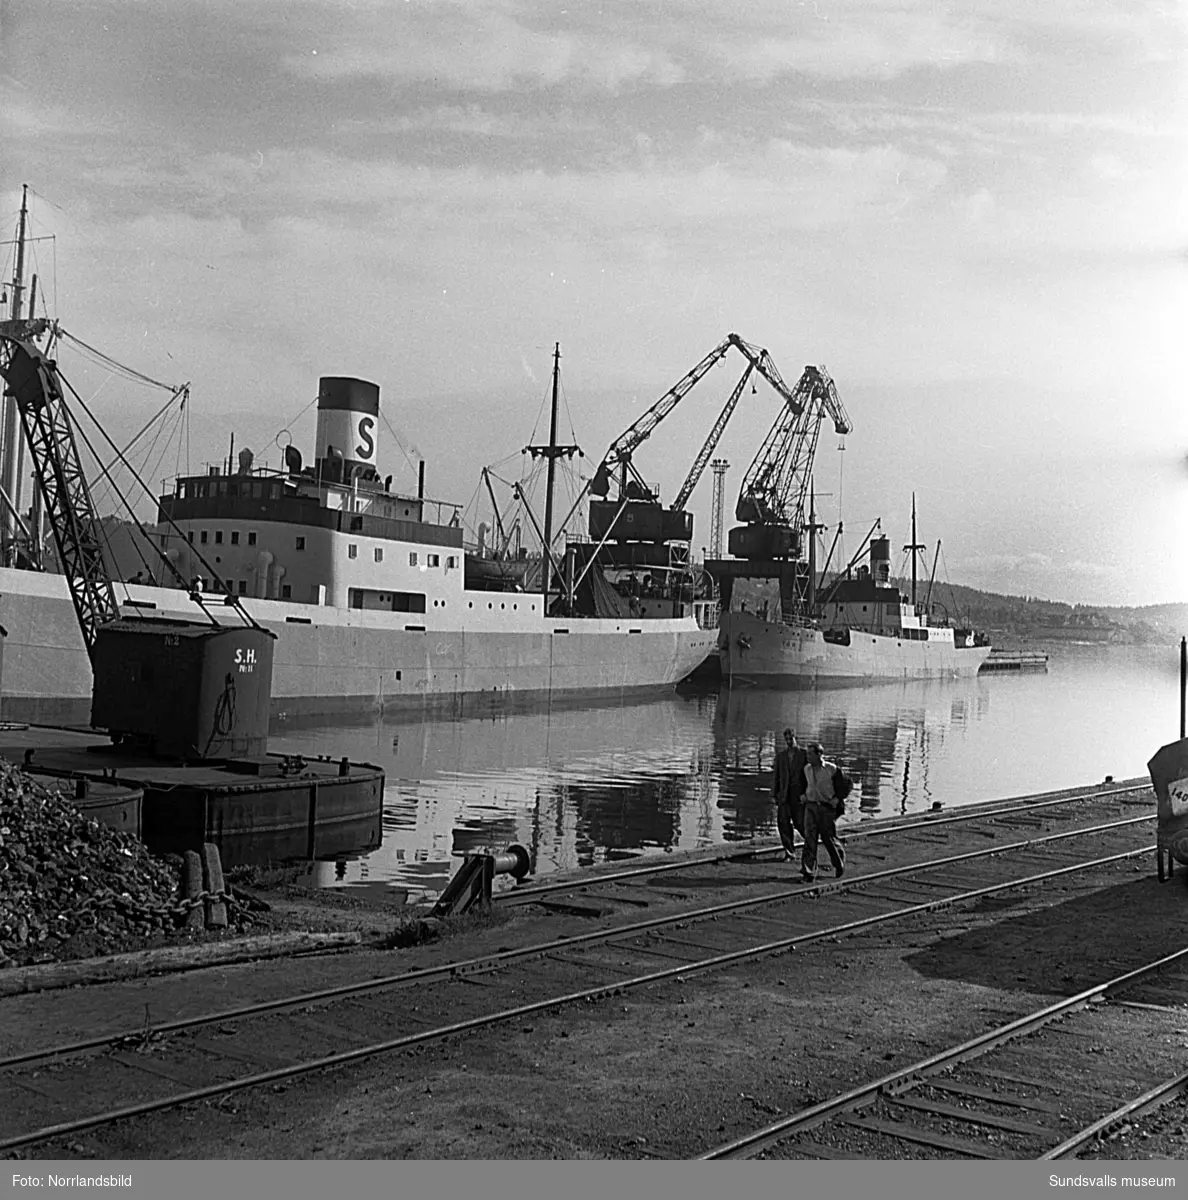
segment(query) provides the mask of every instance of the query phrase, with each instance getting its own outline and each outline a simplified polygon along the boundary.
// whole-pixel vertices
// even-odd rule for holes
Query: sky
[[[0,218],[9,239],[28,183],[40,297],[69,333],[158,381],[190,384],[188,457],[153,461],[159,475],[224,459],[231,435],[275,466],[289,436],[309,455],[319,375],[355,375],[381,384],[381,470],[410,490],[423,457],[429,495],[459,501],[476,522],[481,467],[517,478],[528,442],[545,440],[552,348],[561,344],[562,437],[582,445],[587,476],[617,436],[731,332],[768,351],[789,384],[811,363],[831,374],[854,425],[844,442],[824,431],[813,471],[827,541],[841,519],[847,555],[879,518],[901,562],[915,492],[921,543],[942,542],[940,578],[991,590],[1095,605],[1188,601],[1188,409],[1184,397],[1188,259],[1187,8],[1142,0],[844,0],[625,0],[567,5],[490,0],[0,0]],[[733,349],[662,422],[634,458],[641,474],[671,500],[746,364]],[[63,351],[62,369],[122,445],[166,399]],[[778,396],[764,384],[744,396],[723,439],[728,524],[743,475],[779,410]],[[712,477],[707,470],[694,495],[695,546],[708,546]]]

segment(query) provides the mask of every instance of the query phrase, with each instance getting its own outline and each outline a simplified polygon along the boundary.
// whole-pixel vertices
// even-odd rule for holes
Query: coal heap
[[[136,838],[86,818],[61,794],[0,759],[0,967],[110,952],[142,945],[178,926],[178,870],[166,862],[153,857]]]

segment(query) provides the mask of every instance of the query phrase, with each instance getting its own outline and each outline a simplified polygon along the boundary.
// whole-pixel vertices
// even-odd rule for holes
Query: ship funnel
[[[315,459],[317,472],[321,478],[332,482],[349,483],[357,472],[362,478],[373,477],[377,459],[379,400],[379,388],[376,384],[350,377],[320,377],[319,388]]]
[[[885,536],[872,540],[869,553],[871,574],[876,583],[885,583],[889,581],[890,575],[890,550],[889,539]]]

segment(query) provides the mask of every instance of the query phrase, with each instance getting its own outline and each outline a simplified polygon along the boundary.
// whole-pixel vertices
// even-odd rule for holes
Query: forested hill
[[[1069,604],[1036,598],[993,593],[959,585],[937,584],[933,586],[932,603],[939,616],[946,616],[956,625],[968,625],[989,633],[997,646],[1016,641],[1020,643],[1065,640],[1140,643],[1176,641],[1188,632],[1188,604],[1166,604],[1137,607],[1109,607]],[[901,592],[910,593],[910,582],[900,581]],[[923,588],[917,594],[923,599]]]

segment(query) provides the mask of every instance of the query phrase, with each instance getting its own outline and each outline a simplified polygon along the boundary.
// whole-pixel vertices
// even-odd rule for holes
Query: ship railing
[[[706,630],[717,629],[720,624],[720,604],[716,601],[694,600],[693,605],[693,612],[699,628]]]

